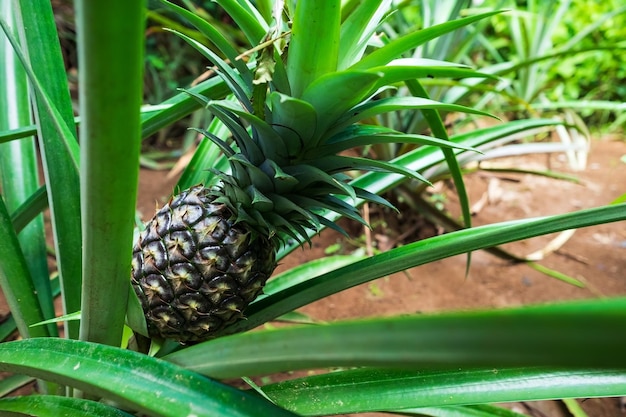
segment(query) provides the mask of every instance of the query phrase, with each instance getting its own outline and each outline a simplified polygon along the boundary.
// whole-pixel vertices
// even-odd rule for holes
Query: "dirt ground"
[[[540,261],[541,265],[582,281],[586,287],[580,288],[548,276],[524,264],[514,264],[482,251],[473,254],[469,275],[465,277],[466,255],[456,256],[383,278],[342,292],[305,307],[301,311],[316,319],[329,321],[348,318],[421,312],[513,306],[562,300],[584,299],[626,294],[626,223],[617,223],[577,230],[563,245]],[[580,172],[571,172],[564,156],[560,154],[522,157],[512,160],[497,161],[499,166],[513,166],[517,168],[550,169],[575,175],[580,181],[576,183],[528,175],[474,173],[466,178],[471,200],[476,209],[474,224],[479,225],[515,219],[557,214],[606,204],[626,192],[626,141],[614,138],[593,141],[586,169]],[[176,179],[166,179],[167,172],[143,170],[141,177],[139,207],[145,218],[153,214],[155,206],[164,202]],[[325,232],[313,240],[313,248],[295,251],[282,261],[279,271],[325,255],[326,249],[343,241],[335,232]],[[580,402],[591,417],[609,417],[626,416],[624,402],[618,399],[590,399]],[[517,411],[539,417],[568,415],[559,401],[545,401],[508,405]],[[506,245],[506,249],[519,256],[526,256],[543,249],[557,235],[552,235]],[[445,186],[436,190],[451,213],[458,213],[457,199],[451,190]],[[373,243],[383,247],[388,237],[403,231],[379,231],[372,238]],[[403,222],[407,230],[413,228],[414,224]],[[365,414],[370,417],[383,414]]]

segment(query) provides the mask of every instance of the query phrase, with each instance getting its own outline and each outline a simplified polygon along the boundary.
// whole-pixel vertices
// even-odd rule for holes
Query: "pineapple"
[[[230,172],[215,172],[217,181],[207,186],[194,186],[173,197],[147,224],[134,246],[131,283],[143,308],[150,336],[173,339],[183,343],[193,343],[214,337],[227,326],[244,317],[245,308],[257,297],[276,266],[276,250],[287,240],[308,243],[310,234],[325,226],[344,232],[330,218],[329,213],[364,222],[355,206],[359,200],[392,206],[380,197],[350,183],[347,171],[385,171],[423,180],[419,174],[400,165],[364,157],[347,156],[344,151],[377,143],[423,143],[425,137],[405,134],[375,125],[365,125],[362,121],[383,112],[401,109],[428,108],[441,103],[415,98],[372,99],[381,88],[403,80],[430,75],[433,70],[411,60],[391,61],[410,46],[390,44],[361,59],[368,40],[373,34],[372,16],[382,17],[390,3],[386,1],[362,2],[344,22],[348,30],[341,30],[341,0],[307,1],[297,2],[288,50],[284,54],[285,24],[281,24],[283,13],[277,13],[274,26],[268,29],[261,20],[243,32],[250,33],[267,32],[265,42],[256,49],[256,71],[252,71],[227,48],[223,50],[233,64],[234,68],[196,41],[178,34],[212,61],[238,101],[198,98],[232,132],[232,144],[206,131],[200,131],[218,146],[228,159]],[[212,33],[199,18],[180,8],[164,1],[166,5],[188,19],[204,33]]]

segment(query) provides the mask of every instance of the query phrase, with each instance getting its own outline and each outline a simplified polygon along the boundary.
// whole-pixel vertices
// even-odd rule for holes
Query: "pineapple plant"
[[[253,9],[223,1],[231,16],[248,16],[243,29],[254,46],[251,61],[246,63],[204,20],[186,10],[164,1],[164,5],[186,18],[221,48],[229,63],[194,39],[177,33],[211,61],[237,101],[196,96],[231,132],[231,143],[209,131],[197,129],[220,148],[230,167],[229,172],[215,172],[212,184],[192,186],[173,197],[147,224],[134,246],[131,279],[133,288],[142,306],[150,336],[173,339],[187,344],[213,338],[227,326],[244,317],[244,310],[260,293],[276,266],[276,251],[287,242],[310,243],[310,235],[326,226],[345,233],[333,220],[339,215],[365,224],[356,206],[362,201],[393,206],[378,195],[351,183],[350,171],[385,171],[426,182],[420,174],[401,165],[347,152],[353,149],[380,143],[434,144],[450,147],[455,144],[430,137],[404,133],[367,122],[380,113],[404,109],[444,109],[475,112],[468,108],[440,103],[419,97],[377,99],[378,92],[404,80],[453,72],[458,76],[478,76],[473,70],[446,63],[424,62],[412,59],[396,59],[409,49],[440,34],[438,30],[424,30],[403,37],[366,55],[366,50],[374,38],[377,24],[389,10],[390,1],[363,2],[342,22],[340,0],[297,2],[291,23],[283,19],[293,11],[276,1],[271,27]],[[446,31],[471,23],[485,15],[465,18],[448,25]]]

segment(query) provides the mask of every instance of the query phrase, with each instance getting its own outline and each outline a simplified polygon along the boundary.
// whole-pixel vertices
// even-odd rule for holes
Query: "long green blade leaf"
[[[456,255],[555,232],[617,221],[626,220],[626,203],[536,219],[530,219],[506,222],[466,229],[412,243],[369,258],[276,293],[251,304],[247,311],[247,320],[238,322],[224,330],[228,333],[251,329],[272,319],[321,298],[366,282],[420,265]]]
[[[289,50],[289,57],[286,70],[291,87],[292,97],[299,98],[310,84],[325,74],[336,71],[338,62],[341,9],[339,0],[326,0],[322,1],[311,1],[297,2]]]
[[[0,196],[0,238],[3,242],[0,246],[0,286],[9,306],[18,329],[22,337],[26,338],[30,337],[49,336],[47,327],[41,326],[34,328],[28,326],[45,320],[27,265],[27,262],[21,250],[18,239],[12,227],[12,222],[2,198]]]
[[[9,212],[13,213],[39,189],[38,165],[34,137],[19,141],[15,141],[0,145],[0,167],[1,189]],[[0,79],[0,130],[6,130],[30,125],[32,121],[27,76],[5,36],[0,33],[0,66],[4,71],[4,75]],[[17,232],[24,257],[29,260],[28,267],[45,318],[53,318],[55,313],[51,293],[46,250],[43,215],[39,214],[22,230]],[[9,17],[9,23],[13,28],[16,14],[12,2],[2,2],[0,6],[0,15]],[[49,326],[50,334],[56,334],[56,327]]]
[[[76,398],[72,398],[57,396],[27,396],[23,397],[17,397],[0,399],[0,410],[7,412],[28,413],[29,416],[38,417],[56,417],[60,416],[69,417],[132,417],[132,415],[107,405],[98,402]]]
[[[543,368],[491,367],[484,368],[444,369],[439,370],[426,368],[416,371],[366,368],[295,379],[262,387],[263,392],[275,403],[302,415],[320,415],[394,410],[406,412],[417,407],[431,407],[518,401],[530,401],[574,397],[599,397],[623,395],[626,391],[626,372],[622,370],[600,370],[596,369],[566,370],[553,367]],[[477,416],[489,414],[467,414]],[[419,408],[411,411],[419,413]]]
[[[81,339],[114,345],[120,345],[127,301],[136,195],[137,191],[140,139],[140,108],[142,97],[142,81],[144,26],[142,2],[128,2],[123,0],[105,2],[77,1],[76,6],[78,25],[78,52],[80,69],[81,157],[81,188],[83,243],[83,277]],[[111,175],[112,164],[115,164],[115,175]]]
[[[566,369],[578,370],[590,367],[613,368],[626,372],[626,339],[619,333],[626,319],[626,298],[609,299],[497,310],[409,316],[340,322],[319,326],[297,326],[267,331],[249,332],[213,340],[168,355],[163,358],[199,373],[219,378],[258,375],[291,370],[358,366],[397,367],[405,369],[440,368],[484,366],[496,368],[506,366],[560,366]]]
[[[61,383],[117,402],[121,405],[152,416],[167,417],[193,416],[202,417],[257,417],[261,415],[280,417],[294,417],[292,413],[279,408],[264,400],[211,380],[167,362],[135,352],[93,343],[64,339],[42,338],[25,340],[0,344],[0,370],[25,374]]]
[[[420,30],[403,36],[398,38],[381,48],[364,57],[364,58],[350,68],[357,69],[367,69],[372,67],[385,65],[406,52],[428,41],[462,27],[497,14],[500,11],[494,11],[447,22]]]
[[[77,165],[77,143],[75,138],[73,109],[66,74],[51,4],[48,0],[20,0],[20,14],[24,31],[21,37],[24,46],[28,53],[27,59],[34,73],[34,81],[45,87],[46,98],[40,91],[34,95],[35,115],[38,127],[39,148],[42,153],[43,171],[48,190],[49,205],[53,224],[54,242],[64,301],[64,313],[80,311],[81,289],[81,256],[80,193]],[[77,322],[67,323],[67,336],[77,339],[79,330]],[[67,127],[63,136],[59,131],[59,127]]]

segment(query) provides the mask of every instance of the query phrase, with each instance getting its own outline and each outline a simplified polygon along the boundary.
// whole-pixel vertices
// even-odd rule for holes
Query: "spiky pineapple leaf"
[[[325,217],[321,215],[316,215],[320,223],[331,230],[332,230],[342,235],[346,238],[350,239],[350,236],[343,228],[339,226],[334,222],[329,220]]]
[[[351,67],[353,69],[358,69],[362,70],[379,66],[383,66],[395,59],[401,56],[406,52],[433,39],[437,38],[445,34],[478,21],[500,13],[500,11],[493,11],[450,21],[413,32],[393,40],[391,42],[367,55],[362,59]]]
[[[145,138],[155,133],[164,127],[174,123],[174,122],[183,118],[202,106],[187,93],[181,92],[159,104],[161,107],[159,111],[145,114],[142,115],[142,138]],[[212,99],[221,99],[230,94],[230,90],[222,78],[216,76],[202,82],[186,90],[188,91],[203,95]]]
[[[268,31],[268,27],[263,17],[253,5],[247,0],[219,0],[219,4],[235,22],[245,35],[251,45],[256,46]]]
[[[473,114],[490,117],[496,117],[488,113],[461,105],[444,103],[428,99],[416,97],[390,97],[364,103],[357,106],[352,109],[334,125],[331,127],[330,132],[335,132],[337,133],[346,127],[365,119],[384,113],[401,110],[419,109],[440,110]]]
[[[284,139],[288,154],[292,157],[298,157],[304,149],[304,144],[311,138],[315,131],[317,124],[318,116],[314,107],[307,102],[276,91],[269,94],[269,99],[271,107],[271,118],[269,122],[274,130],[278,132]]]
[[[347,70],[327,74],[319,78],[309,85],[302,95],[302,100],[309,102],[316,111],[318,116],[315,137],[319,140],[330,126],[350,109],[362,102],[371,92],[377,81],[381,78],[383,74],[364,71],[355,71]],[[319,143],[314,143],[315,147]]]
[[[375,87],[378,88],[407,80],[423,78],[451,78],[455,79],[470,78],[484,78],[497,79],[497,77],[490,74],[484,73],[462,65],[453,64],[443,61],[409,58],[395,60],[384,66],[376,66],[370,70],[383,75]]]
[[[202,18],[186,9],[174,4],[167,0],[159,0],[166,8],[182,17],[195,27],[205,36],[227,57],[231,64],[235,66],[241,76],[247,83],[251,83],[252,78],[252,74],[244,61],[236,59],[238,55],[237,51],[225,37],[212,25]]]
[[[291,87],[291,93],[293,97],[300,98],[309,85],[325,74],[335,72],[337,68],[339,46],[341,9],[341,0],[325,0],[323,1],[309,1],[297,2],[293,22],[291,40],[288,53],[289,55],[286,68]]]
[[[454,152],[448,148],[442,148],[445,160],[457,191],[465,227],[471,227],[472,223],[472,218],[468,193],[466,189],[460,164]],[[441,115],[437,109],[421,109],[422,113],[434,135],[442,139],[447,140],[448,136],[447,130],[444,125]],[[412,95],[422,98],[428,99],[430,98],[428,93],[418,80],[406,80],[406,85]],[[469,273],[469,269],[471,262],[471,252],[467,252],[466,275]]]
[[[310,163],[305,164],[293,165],[283,167],[284,172],[299,180],[298,189],[310,188],[307,194],[311,194],[310,187],[316,183],[327,185],[337,193],[348,196],[354,200],[356,196],[352,187],[337,179],[328,173],[332,172],[323,168],[322,169]]]
[[[480,148],[497,143],[501,140],[526,137],[527,135],[534,134],[541,129],[550,129],[563,123],[553,119],[530,119],[528,120],[520,120],[467,132],[452,136],[450,140],[468,147]],[[391,162],[398,164],[415,171],[422,172],[443,162],[443,156],[439,147],[427,146],[421,146],[396,158]],[[351,181],[351,185],[356,189],[363,189],[380,194],[401,183],[406,178],[393,174],[378,172],[368,172]],[[278,260],[297,247],[289,244],[279,250]],[[338,216],[329,213],[328,218],[335,221]]]
[[[189,130],[193,130],[201,134],[210,140],[219,147],[222,152],[228,157],[232,156],[236,153],[234,149],[227,143],[209,131],[202,129],[193,127]]]
[[[349,14],[342,24],[340,30],[339,61],[337,65],[337,69],[342,70],[347,68],[357,62],[362,57],[369,42],[375,31],[380,24],[384,16],[389,10],[392,0],[373,0],[375,1],[360,2]]]
[[[223,79],[233,93],[248,111],[253,111],[252,105],[250,99],[252,92],[252,88],[251,83],[246,83],[239,73],[235,70],[216,54],[208,48],[197,41],[186,35],[174,30],[165,28],[165,30],[173,33],[185,41],[210,61],[217,67],[216,71]]]
[[[263,155],[258,145],[250,136],[245,126],[243,126],[241,119],[228,108],[219,104],[211,104],[206,108],[224,123],[232,133],[235,142],[239,148],[240,152],[244,153],[250,158],[252,158],[252,163],[257,164],[261,164]]]
[[[220,107],[231,112],[247,122],[252,126],[252,138],[259,148],[264,156],[270,155],[274,157],[281,156],[280,160],[274,161],[281,164],[285,164],[288,158],[285,149],[286,148],[285,141],[266,121],[242,109],[238,104],[231,101],[223,100],[221,101],[215,101],[210,104],[209,109],[215,107]]]
[[[476,152],[480,153],[480,151],[474,148],[430,136],[414,134],[407,134],[391,130],[387,132],[378,134],[367,135],[347,135],[344,137],[337,135],[325,144],[306,153],[307,158],[313,159],[327,155],[334,155],[346,150],[361,146],[389,143],[401,143],[417,145],[428,145],[449,148],[453,148]]]
[[[240,164],[242,168],[246,170],[249,178],[250,178],[250,185],[257,187],[257,188],[266,192],[274,189],[272,180],[256,165],[252,163],[242,154],[236,154],[229,158],[229,162],[232,164]],[[245,186],[244,184],[240,184],[240,186]]]
[[[309,163],[325,172],[333,173],[354,170],[360,170],[372,172],[386,172],[395,173],[407,178],[412,178],[430,184],[428,180],[420,174],[416,172],[406,168],[401,165],[379,160],[357,157],[352,157],[340,155],[329,155],[310,161]]]
[[[333,211],[347,218],[355,221],[367,227],[367,222],[362,217],[359,212],[355,207],[344,202],[329,194],[321,198],[312,199],[307,197],[297,195],[292,197],[292,199],[295,203],[312,210],[319,209],[324,209],[329,211]]]

